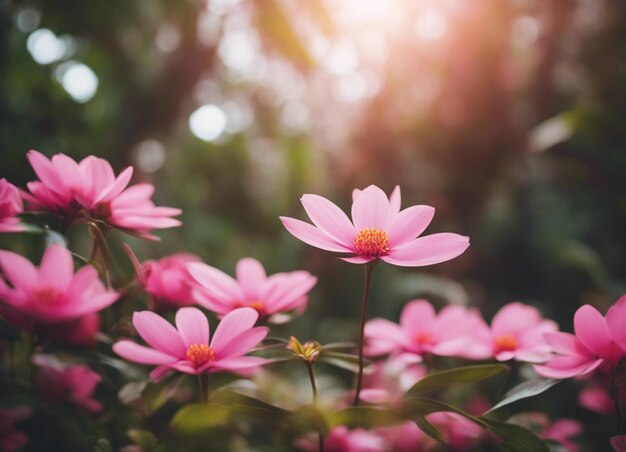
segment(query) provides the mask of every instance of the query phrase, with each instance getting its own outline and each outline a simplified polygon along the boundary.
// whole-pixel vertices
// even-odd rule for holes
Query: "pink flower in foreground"
[[[321,196],[310,194],[302,195],[301,202],[314,225],[292,218],[280,217],[283,224],[291,234],[308,244],[325,250],[354,255],[342,259],[351,263],[361,264],[380,259],[388,263],[401,266],[423,266],[443,262],[459,256],[469,245],[469,237],[449,233],[441,233],[420,237],[431,221],[434,215],[434,207],[419,205],[400,210],[400,190],[397,186],[389,199],[380,188],[372,185],[353,195],[352,214],[352,221],[334,204]]]
[[[626,296],[622,296],[609,310],[605,319],[594,307],[586,304],[576,311],[574,318],[574,325],[575,335],[567,333],[553,332],[544,334],[556,355],[545,365],[536,365],[535,369],[540,375],[551,378],[568,378],[580,375],[590,374],[596,370],[603,374],[609,374],[621,359],[626,356],[626,300]]]
[[[56,243],[46,249],[38,269],[27,259],[16,253],[0,250],[0,300],[19,312],[23,316],[38,324],[53,324],[78,318],[101,310],[109,306],[119,298],[119,294],[105,288],[98,278],[98,273],[92,265],[86,265],[74,273],[73,258],[69,251]]]
[[[492,321],[490,329],[483,321],[482,327],[477,330],[475,348],[483,350],[486,356],[493,356],[499,361],[507,361],[512,359],[534,363],[542,363],[550,359],[552,349],[545,338],[544,334],[558,331],[558,325],[551,320],[543,319],[540,312],[535,308],[518,302],[514,302],[504,306],[497,312]]]
[[[133,325],[141,337],[147,342],[150,347],[143,346],[129,340],[121,340],[112,347],[115,353],[128,360],[136,363],[159,366],[150,373],[152,381],[158,381],[171,371],[178,371],[195,375],[207,372],[231,371],[237,373],[246,373],[267,362],[264,358],[243,356],[258,344],[267,334],[268,330],[264,327],[253,327],[258,318],[258,314],[253,308],[239,308],[224,316],[209,342],[209,324],[207,318],[199,309],[192,307],[183,307],[176,312],[176,328],[162,317],[150,311],[135,312],[133,316]]]
[[[251,307],[257,311],[261,319],[266,320],[279,313],[284,313],[295,310],[303,310],[306,306],[308,293],[317,282],[317,278],[305,271],[297,271],[275,274],[268,277],[261,263],[254,258],[244,258],[238,261],[236,268],[236,280],[218,269],[202,263],[192,263],[187,265],[188,270],[199,286],[193,293],[194,298],[197,303],[219,315],[223,315],[239,307]]]
[[[0,450],[7,452],[13,452],[18,450],[28,443],[28,437],[22,432],[15,429],[15,423],[31,415],[33,411],[27,407],[23,407],[11,410],[7,409],[0,409]]]
[[[103,405],[93,398],[96,387],[101,380],[101,376],[85,365],[66,365],[49,356],[43,355],[36,355],[32,360],[39,368],[35,376],[35,383],[46,400],[53,404],[72,404],[87,412],[96,414],[102,411]]]
[[[186,306],[193,304],[191,277],[186,267],[188,263],[197,262],[202,262],[199,258],[193,255],[185,253],[178,253],[156,260],[149,260],[144,262],[141,266],[139,278],[147,293],[153,297],[158,306],[165,308],[174,308]]]
[[[87,216],[104,222],[108,225],[147,239],[157,239],[150,230],[174,227],[182,224],[178,220],[170,218],[181,213],[180,209],[165,207],[156,207],[151,199],[155,187],[150,184],[138,184],[127,188],[134,169],[130,166],[116,177],[111,166],[106,160],[90,155],[78,163],[64,154],[56,154],[49,160],[42,153],[32,150],[27,153],[28,159],[40,180],[26,184],[31,194],[24,197],[30,204],[31,209],[51,211],[59,215],[66,227],[79,218]]]
[[[399,325],[388,320],[379,318],[368,321],[365,327],[365,335],[367,344],[366,353],[371,356],[386,354],[413,353],[419,355],[427,353],[443,356],[459,356],[471,359],[481,359],[485,356],[483,350],[476,351],[473,347],[474,342],[473,335],[475,330],[481,325],[482,319],[477,310],[454,305],[450,305],[443,308],[438,315],[430,303],[425,300],[413,300],[406,305],[401,313]]]
[[[385,442],[381,436],[373,432],[369,432],[363,429],[359,428],[351,430],[344,426],[337,426],[332,429],[324,441],[324,448],[325,452],[380,452],[385,450]],[[317,438],[302,438],[295,443],[299,449],[307,451],[318,451],[318,445]]]
[[[0,181],[0,232],[18,232],[23,230],[24,228],[17,217],[23,210],[23,203],[18,189],[3,178]]]

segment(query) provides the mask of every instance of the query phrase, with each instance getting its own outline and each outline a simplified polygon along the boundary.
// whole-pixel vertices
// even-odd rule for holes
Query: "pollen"
[[[512,351],[516,350],[518,345],[516,338],[509,334],[505,334],[500,336],[495,339],[495,354],[502,352],[508,351]]]
[[[32,297],[35,302],[41,305],[51,306],[58,304],[60,299],[58,290],[54,288],[50,287],[42,287],[35,289],[32,293]]]
[[[360,230],[356,236],[354,242],[356,254],[367,257],[379,257],[386,254],[389,250],[389,238],[387,232],[374,228],[366,228]]]
[[[262,302],[258,301],[254,301],[248,305],[250,308],[254,309],[259,313],[261,313],[264,309],[264,305]]]
[[[196,368],[200,367],[209,362],[215,360],[215,355],[214,350],[210,347],[204,344],[194,344],[189,346],[186,352],[186,359],[192,363]]]

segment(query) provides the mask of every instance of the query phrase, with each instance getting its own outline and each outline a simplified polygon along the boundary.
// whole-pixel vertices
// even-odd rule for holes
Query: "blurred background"
[[[161,243],[147,243],[117,235],[119,260],[131,271],[118,243],[128,241],[141,260],[187,250],[231,274],[240,256],[260,258],[270,273],[304,268],[320,278],[307,311],[300,319],[277,330],[275,335],[297,334],[301,339],[340,340],[355,339],[363,270],[305,245],[283,231],[278,215],[307,218],[298,200],[303,193],[319,193],[349,210],[351,189],[376,184],[389,193],[397,183],[402,188],[403,206],[428,203],[438,210],[428,233],[449,231],[471,236],[472,245],[464,255],[450,262],[422,269],[377,268],[369,317],[380,316],[395,320],[406,301],[423,296],[438,304],[463,303],[479,307],[488,320],[501,305],[517,300],[532,303],[570,332],[573,312],[587,302],[603,311],[626,290],[626,2],[615,0],[204,0],[2,1],[0,7],[0,174],[21,187],[35,177],[24,156],[31,147],[49,155],[62,152],[79,159],[91,153],[108,159],[117,171],[130,164],[135,167],[134,180],[155,183],[157,204],[183,208],[183,228],[160,232]],[[599,426],[603,418],[576,407],[576,400],[562,400],[553,415],[566,414]],[[2,237],[2,248],[15,248],[12,237]],[[82,230],[69,239],[80,243]]]

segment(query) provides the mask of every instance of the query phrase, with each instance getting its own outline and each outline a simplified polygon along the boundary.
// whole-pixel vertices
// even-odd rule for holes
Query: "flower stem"
[[[207,373],[205,374],[198,374],[198,382],[200,398],[200,403],[207,403],[208,401],[208,384],[209,374]]]
[[[362,386],[363,368],[364,329],[367,316],[367,307],[371,282],[371,279],[373,271],[379,260],[375,260],[368,263],[365,268],[365,278],[362,303],[361,311],[360,330],[358,349],[359,368],[357,376],[355,395],[353,403],[353,406],[358,406],[360,401],[360,394]]]
[[[314,407],[317,407],[318,399],[318,393],[313,370],[313,366],[311,362],[305,361],[305,364],[307,368],[311,384],[312,394],[312,403]],[[319,452],[324,452],[324,442],[325,438],[320,432],[318,435],[318,448]]]

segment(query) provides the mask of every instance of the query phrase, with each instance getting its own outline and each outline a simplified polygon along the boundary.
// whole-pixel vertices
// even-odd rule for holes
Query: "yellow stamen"
[[[356,254],[367,257],[379,257],[386,254],[389,250],[389,238],[387,232],[374,228],[366,228],[360,230],[356,236],[354,242]]]
[[[214,350],[210,347],[204,344],[194,344],[189,346],[186,352],[186,359],[192,363],[196,367],[200,367],[208,362],[215,360],[215,355]]]

